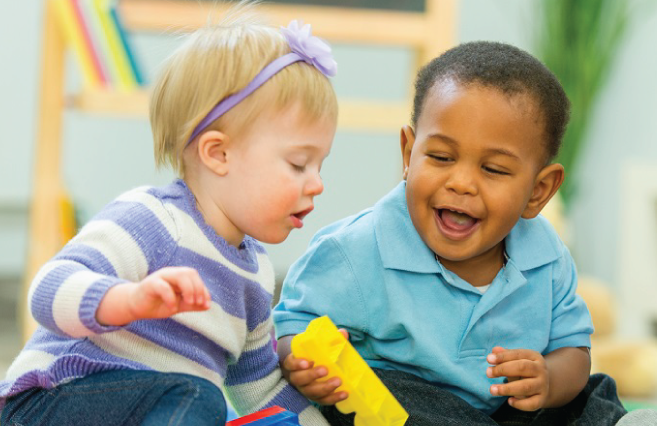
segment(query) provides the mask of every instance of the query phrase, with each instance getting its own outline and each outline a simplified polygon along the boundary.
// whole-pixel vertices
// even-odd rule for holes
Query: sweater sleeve
[[[243,415],[276,405],[298,414],[301,424],[310,426],[329,425],[316,408],[311,405],[307,399],[300,394],[283,378],[278,363],[278,358],[272,345],[273,331],[271,315],[265,321],[260,324],[252,331],[248,333],[243,352],[236,363],[228,367],[227,376],[224,383],[225,391],[231,403],[239,414]]]
[[[160,200],[149,194],[143,187],[124,194],[111,203],[81,229],[79,233],[52,259],[43,266],[33,280],[28,297],[29,307],[33,316],[40,325],[57,334],[78,338],[115,330],[121,327],[103,326],[96,321],[95,315],[100,302],[108,290],[119,283],[140,281],[150,273],[162,267],[175,250],[177,233],[174,220]]]

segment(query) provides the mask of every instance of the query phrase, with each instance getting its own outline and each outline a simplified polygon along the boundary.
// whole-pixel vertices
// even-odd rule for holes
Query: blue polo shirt
[[[326,314],[339,326],[347,329],[354,347],[371,367],[403,371],[414,374],[456,394],[478,409],[491,414],[505,401],[505,397],[493,397],[489,391],[490,384],[503,382],[503,378],[491,379],[486,376],[487,356],[494,346],[531,349],[545,354],[562,347],[590,347],[590,335],[594,329],[584,301],[575,293],[577,280],[575,267],[569,252],[547,220],[541,217],[519,221],[505,240],[508,260],[484,294],[442,266],[414,228],[407,209],[404,181],[371,208],[328,226],[315,235],[306,253],[292,265],[283,286],[280,303],[274,308],[273,317],[278,337],[304,332],[310,320]]]

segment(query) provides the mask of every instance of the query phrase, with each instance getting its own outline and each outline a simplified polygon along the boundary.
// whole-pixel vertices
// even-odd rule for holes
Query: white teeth
[[[474,219],[472,217],[465,213],[463,213],[459,211],[450,209],[445,209],[448,210],[451,217],[454,222],[460,225],[463,225]]]
[[[462,216],[459,214],[458,216],[454,216],[454,219],[457,224],[462,225],[463,225],[468,222],[469,218]]]
[[[469,215],[461,211],[457,210],[447,209],[451,212],[456,214],[461,215],[469,216]]]

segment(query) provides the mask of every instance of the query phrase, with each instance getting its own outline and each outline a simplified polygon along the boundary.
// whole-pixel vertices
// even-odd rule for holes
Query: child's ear
[[[228,149],[229,141],[228,136],[221,132],[214,130],[210,130],[201,135],[198,142],[198,152],[201,162],[207,167],[218,175],[223,176],[228,173],[228,162],[229,158]]]
[[[537,176],[534,185],[533,191],[525,209],[521,216],[526,219],[530,219],[536,217],[557,191],[563,182],[564,178],[564,167],[560,164],[550,164],[542,169]]]
[[[413,130],[409,125],[404,125],[401,130],[400,139],[401,148],[403,164],[403,179],[406,180],[408,174],[408,170],[410,162],[411,151],[415,141],[415,135]]]

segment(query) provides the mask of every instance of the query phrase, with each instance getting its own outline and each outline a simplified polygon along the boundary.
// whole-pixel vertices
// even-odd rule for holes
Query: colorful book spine
[[[91,10],[92,20],[98,34],[99,44],[102,54],[103,60],[107,67],[111,82],[113,87],[117,88],[121,86],[118,66],[112,58],[112,52],[103,22],[103,0],[85,0],[89,5]]]
[[[89,46],[86,44],[84,34],[76,15],[75,8],[71,0],[50,0],[57,16],[58,22],[66,40],[72,47],[74,51],[74,55],[79,63],[83,78],[84,85],[89,88],[96,88],[101,86],[101,78],[94,64]]]
[[[95,48],[90,28],[89,22],[84,15],[82,9],[81,0],[71,0],[75,14],[76,20],[81,31],[86,49],[90,54],[95,71],[99,78],[102,85],[107,86],[108,82],[107,77],[100,60],[99,51]]]
[[[133,73],[134,78],[139,86],[143,86],[145,83],[139,64],[138,64],[133,50],[129,40],[128,35],[123,24],[117,9],[116,4],[113,4],[110,9],[110,13],[118,33]]]
[[[132,70],[129,59],[118,31],[110,12],[112,5],[111,0],[93,0],[95,6],[99,12],[102,30],[105,35],[110,51],[110,60],[117,72],[118,78],[118,89],[124,91],[131,91],[136,87],[137,83]]]
[[[115,87],[118,80],[118,75],[117,71],[113,69],[110,59],[110,50],[104,32],[103,32],[98,12],[94,6],[93,0],[77,0],[84,20],[87,25],[88,30],[92,43],[95,52],[106,79],[108,87]]]

